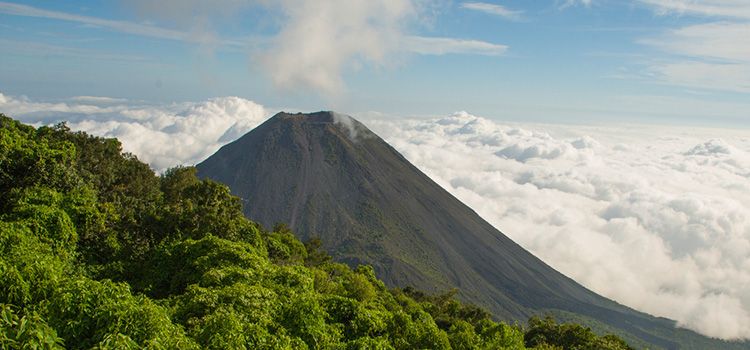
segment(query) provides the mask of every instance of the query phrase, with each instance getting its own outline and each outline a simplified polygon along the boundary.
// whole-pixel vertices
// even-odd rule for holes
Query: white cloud
[[[750,92],[750,2],[743,0],[707,0],[703,1],[681,0],[639,0],[644,4],[655,10],[657,14],[664,16],[675,14],[697,16],[710,20],[710,22],[689,25],[666,31],[657,36],[640,39],[640,43],[651,46],[668,55],[647,64],[651,79],[667,84],[692,88],[728,91],[746,93]]]
[[[659,14],[665,15],[668,14],[686,14],[717,17],[723,17],[743,19],[750,19],[750,3],[744,0],[703,0],[699,1],[691,0],[638,0],[642,3],[646,4],[655,8]]]
[[[731,62],[750,62],[750,23],[720,22],[711,22],[713,23],[698,24],[671,30],[667,32],[658,38],[643,41],[643,42],[672,53],[691,57],[708,58]]]
[[[742,92],[750,92],[750,22],[737,23],[733,22],[716,22],[693,25],[669,31],[657,37],[642,39],[641,43],[651,46],[671,55],[668,59],[651,63],[649,69],[653,77],[660,81],[668,84],[698,88]]]
[[[640,76],[659,83],[696,89],[727,91],[743,93],[750,93],[750,2],[743,0],[638,0],[639,3],[654,11],[658,16],[687,16],[708,22],[688,25],[665,31],[657,35],[641,38],[638,42],[660,50],[662,55],[655,55],[645,63],[647,73]],[[567,7],[580,3],[588,6],[592,4],[593,0],[566,0],[562,7]]]
[[[698,89],[708,89],[746,93],[750,93],[750,64],[728,63],[717,63],[690,61],[677,61],[653,64],[649,68],[651,76],[655,78],[662,83]]]
[[[750,139],[744,130],[700,129],[626,126],[598,127],[543,125],[512,126],[500,124],[464,113],[437,120],[369,121],[371,127],[432,178],[517,242],[562,272],[597,292],[640,310],[677,320],[679,325],[710,336],[731,339],[750,339],[750,206]]]
[[[422,54],[442,55],[445,54],[473,54],[493,56],[503,55],[509,48],[504,45],[494,44],[482,41],[437,37],[407,36],[403,38],[403,45],[407,51]]]
[[[465,2],[460,5],[461,8],[473,10],[483,12],[489,14],[499,16],[511,20],[521,20],[522,18],[523,11],[509,9],[501,5],[481,2]]]
[[[721,139],[712,139],[700,144],[695,146],[685,153],[685,155],[696,156],[701,156],[728,155],[739,152],[736,148],[728,144]]]
[[[192,165],[212,154],[224,144],[234,140],[261,123],[270,116],[268,111],[262,106],[251,101],[236,97],[223,97],[200,102],[175,104],[162,106],[139,105],[131,103],[123,103],[119,100],[99,97],[75,97],[69,102],[49,103],[32,101],[28,99],[4,95],[0,93],[0,112],[28,123],[44,125],[67,121],[68,126],[75,130],[82,130],[94,135],[120,138],[124,150],[134,154],[158,171],[181,164]]]
[[[660,15],[695,15],[707,17],[721,17],[743,19],[750,19],[750,3],[744,0],[636,0],[639,2],[652,8]],[[563,6],[569,6],[579,4],[579,3],[589,7],[595,0],[564,0]]]

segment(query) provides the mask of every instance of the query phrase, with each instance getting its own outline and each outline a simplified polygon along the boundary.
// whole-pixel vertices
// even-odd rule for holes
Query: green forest
[[[550,317],[535,317],[512,324],[494,321],[485,310],[455,300],[456,290],[433,296],[410,288],[387,288],[368,266],[350,267],[333,261],[320,247],[321,241],[300,242],[283,223],[267,229],[243,217],[241,201],[222,184],[197,178],[193,167],[177,167],[158,175],[131,154],[123,153],[120,141],[70,131],[64,124],[34,128],[0,114],[0,348],[14,349],[388,349],[632,349],[615,335],[598,335],[586,327],[570,323],[558,323]]]

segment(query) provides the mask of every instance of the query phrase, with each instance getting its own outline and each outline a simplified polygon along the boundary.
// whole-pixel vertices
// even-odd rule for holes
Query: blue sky
[[[375,111],[393,115],[444,115],[460,109],[499,120],[521,120],[575,123],[606,122],[650,122],[750,127],[750,3],[742,0],[534,1],[471,1],[409,0],[344,1],[284,0],[280,1],[222,0],[205,5],[200,1],[131,1],[0,2],[0,44],[3,48],[0,69],[0,93],[40,100],[60,100],[76,96],[103,96],[161,103],[204,99],[219,96],[239,96],[269,106],[307,110],[332,109],[348,113]]]

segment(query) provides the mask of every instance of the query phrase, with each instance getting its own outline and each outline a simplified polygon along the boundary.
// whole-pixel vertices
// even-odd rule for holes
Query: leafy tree
[[[632,349],[623,340],[616,336],[612,335],[607,335],[603,337],[599,337],[589,328],[576,324],[567,323],[558,324],[552,317],[548,316],[544,318],[533,317],[528,321],[529,327],[524,336],[526,347],[544,347],[549,346],[567,349],[594,350],[606,349],[619,350],[628,350]]]
[[[37,185],[43,185],[54,188],[70,189],[79,181],[72,167],[75,163],[76,148],[70,142],[64,142],[52,144],[45,139],[38,136],[38,132],[33,128],[0,114],[0,209],[7,210],[7,202],[13,189],[25,188]]]
[[[5,349],[64,349],[62,339],[57,335],[56,331],[52,328],[36,313],[29,315],[20,316],[14,312],[10,305],[0,304],[0,348]]]
[[[278,225],[269,231],[242,216],[241,203],[223,184],[197,178],[193,167],[176,167],[158,176],[134,156],[123,152],[119,141],[70,131],[64,124],[36,129],[0,115],[0,348],[61,349],[195,349],[525,349],[631,349],[620,338],[610,335],[599,337],[589,329],[573,324],[557,324],[551,319],[532,318],[525,333],[521,327],[493,321],[485,310],[456,301],[456,290],[432,296],[411,288],[388,290],[370,266],[349,267],[332,261],[315,238],[303,245],[286,225]]]
[[[304,243],[305,249],[307,253],[305,260],[305,265],[311,267],[317,267],[323,265],[332,261],[332,257],[321,249],[322,245],[322,241],[318,238],[314,237]]]
[[[286,224],[280,223],[275,225],[272,232],[267,233],[264,237],[268,251],[269,256],[274,263],[287,264],[299,264],[307,260],[307,251],[305,245],[298,240]]]

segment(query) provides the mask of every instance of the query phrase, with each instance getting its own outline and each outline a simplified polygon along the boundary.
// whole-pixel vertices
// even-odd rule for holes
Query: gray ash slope
[[[391,286],[410,286],[436,292],[458,287],[462,299],[484,307],[501,320],[524,320],[531,314],[551,313],[611,331],[615,330],[629,340],[665,348],[748,348],[747,344],[714,341],[689,331],[674,328],[674,322],[635,311],[596,294],[558,272],[519,246],[426,176],[383,140],[354,119],[330,112],[306,114],[289,114],[281,112],[234,142],[226,145],[197,166],[199,176],[227,184],[234,194],[242,198],[246,216],[268,227],[280,222],[286,223],[303,240],[318,236],[334,259],[351,265],[368,264],[373,266],[378,276]]]

